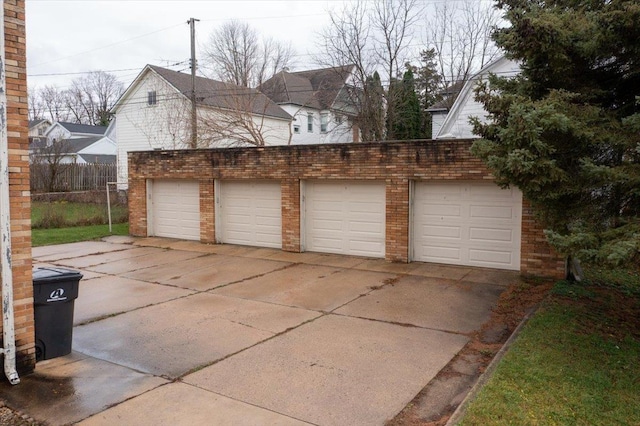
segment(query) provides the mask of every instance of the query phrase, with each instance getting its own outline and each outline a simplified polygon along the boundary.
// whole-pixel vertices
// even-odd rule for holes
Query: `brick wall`
[[[410,141],[406,142],[283,146],[271,147],[137,152],[129,153],[130,229],[132,235],[147,236],[146,179],[180,178],[200,180],[201,193],[201,241],[206,242],[215,241],[215,227],[212,220],[213,198],[209,191],[215,179],[255,179],[276,180],[280,182],[282,193],[282,248],[287,251],[300,251],[300,181],[311,179],[354,180],[373,180],[384,182],[386,186],[386,259],[403,263],[409,261],[409,193],[411,181],[447,180],[493,180],[491,175],[481,161],[471,155],[469,149],[472,142],[468,140],[450,141]],[[558,276],[563,263],[546,245],[541,229],[535,225],[530,208],[523,208],[521,270],[524,274]]]
[[[31,246],[30,198],[28,152],[28,124],[26,74],[25,13],[24,0],[5,0],[3,3],[4,11],[5,49],[4,56],[6,72],[7,112],[7,123],[9,151],[9,180],[12,247],[12,268],[14,283],[14,302],[17,366],[19,374],[25,374],[34,370],[35,364]]]

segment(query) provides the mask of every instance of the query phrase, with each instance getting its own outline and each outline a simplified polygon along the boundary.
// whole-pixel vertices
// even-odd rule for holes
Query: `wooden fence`
[[[52,165],[44,163],[35,163],[30,165],[30,188],[33,193],[48,192],[84,191],[97,190],[105,190],[107,182],[115,182],[117,179],[117,168],[116,164],[62,164]]]

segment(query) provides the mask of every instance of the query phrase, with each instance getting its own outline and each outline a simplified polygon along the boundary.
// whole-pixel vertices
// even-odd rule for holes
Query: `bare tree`
[[[255,87],[284,67],[288,66],[291,62],[294,52],[290,44],[284,44],[269,38],[262,39],[256,30],[247,23],[235,20],[225,23],[210,34],[209,41],[204,47],[204,60],[213,70],[214,77],[222,81],[246,87]]]
[[[498,13],[491,4],[470,0],[463,0],[459,2],[443,2],[434,6],[433,18],[427,22],[427,45],[434,49],[442,84],[444,89],[454,86],[460,88],[472,75],[499,55],[498,49],[492,41],[491,34],[499,19]],[[457,93],[448,98],[452,105]]]
[[[385,99],[387,108],[386,115],[386,139],[395,139],[393,132],[397,120],[395,106],[398,102],[400,94],[396,90],[398,84],[393,84],[394,80],[402,75],[402,66],[404,66],[407,51],[413,36],[413,26],[418,21],[419,11],[417,5],[417,0],[378,0],[373,3],[372,23],[376,29],[376,39],[375,50],[380,62],[384,66],[388,85],[385,92]]]
[[[371,54],[374,42],[371,32],[371,18],[365,1],[360,0],[355,2],[346,4],[337,10],[329,11],[330,23],[319,35],[318,45],[322,53],[315,59],[321,66],[340,67],[348,64],[354,66],[351,86],[347,92],[348,97],[345,101],[352,104],[356,111],[356,117],[354,123],[359,129],[363,141],[369,141],[373,135],[379,134],[378,130],[384,127],[384,121],[379,120],[374,113],[376,108],[375,93],[367,82],[373,74],[378,64],[376,56]]]
[[[45,108],[43,103],[36,89],[29,88],[27,93],[28,115],[28,120],[34,120],[43,119],[45,115]]]
[[[86,124],[97,125],[106,125],[110,122],[109,111],[124,90],[124,86],[114,75],[101,71],[95,71],[73,81],[72,87],[67,92],[67,106],[75,118],[77,122]]]
[[[204,146],[215,147],[246,146],[266,146],[271,139],[277,143],[290,144],[292,136],[289,119],[282,117],[278,119],[270,116],[269,112],[270,106],[274,106],[266,96],[257,90],[235,85],[228,84],[218,93],[213,93],[217,98],[217,107],[203,107],[199,108],[198,125],[199,138]],[[282,139],[281,135],[288,130],[289,136],[287,140]]]
[[[37,181],[44,188],[45,192],[56,192],[65,190],[66,184],[60,180],[60,176],[72,163],[68,157],[72,143],[68,140],[59,140],[57,141],[42,141],[31,147],[30,152],[30,169],[33,176],[32,180]]]
[[[70,113],[67,104],[66,96],[65,92],[53,86],[48,85],[38,90],[34,91],[34,97],[33,102],[36,103],[41,102],[44,112],[42,118],[47,118],[52,121],[69,121],[70,117]]]

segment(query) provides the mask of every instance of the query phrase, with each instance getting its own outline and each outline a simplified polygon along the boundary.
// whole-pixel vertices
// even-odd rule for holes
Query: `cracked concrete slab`
[[[170,377],[177,377],[191,370],[210,363],[269,338],[275,334],[314,318],[318,314],[310,311],[201,293],[140,309],[92,323],[74,328],[74,349],[82,353],[145,372]]]
[[[102,276],[104,277],[87,280],[81,279],[79,286],[79,295],[75,302],[74,319],[74,324],[79,324],[95,319],[129,311],[138,308],[186,296],[194,292],[186,290],[164,286],[160,286],[136,280],[111,276]]]
[[[163,252],[165,250],[151,247],[140,248],[128,246],[127,249],[98,254],[89,254],[82,256],[57,261],[56,263],[67,267],[78,268],[85,268],[121,260],[132,259],[141,256],[158,254]]]
[[[288,263],[258,259],[253,259],[248,262],[246,258],[222,255],[208,255],[201,257],[187,260],[181,263],[179,268],[174,264],[161,265],[151,268],[126,273],[122,275],[132,278],[190,289],[204,291],[233,282],[264,274],[288,266]]]
[[[0,383],[0,392],[10,405],[16,407],[29,406],[28,414],[35,419],[53,426],[73,423],[100,412],[113,405],[150,390],[167,382],[166,380],[93,358],[72,353],[71,355],[38,363],[36,372],[21,378],[21,384],[12,387],[6,382]]]
[[[363,425],[382,424],[401,410],[469,340],[464,336],[417,328],[333,315],[327,315],[185,377],[183,381],[214,392],[315,424]]]
[[[396,277],[395,275],[368,271],[360,271],[323,266],[298,264],[289,268],[271,273],[261,277],[247,280],[211,291],[212,293],[297,307],[319,311],[330,311],[368,292],[374,287],[382,286],[388,281]]]
[[[96,254],[131,249],[131,245],[121,244],[115,244],[99,241],[90,241],[86,242],[81,242],[49,246],[35,247],[32,250],[32,255],[34,259],[43,262],[50,262],[58,260],[84,256],[92,254]]]
[[[476,330],[489,319],[492,308],[503,291],[503,287],[473,283],[461,283],[457,281],[410,276],[404,276],[391,285],[375,291],[336,310],[337,314],[380,320],[460,333],[468,333]]]
[[[128,272],[172,263],[176,265],[176,268],[180,268],[180,262],[186,260],[197,257],[202,256],[202,253],[193,252],[170,250],[160,250],[156,249],[151,253],[131,258],[126,258],[107,263],[100,264],[85,268],[91,271],[114,275]]]
[[[82,426],[109,426],[117,424],[142,426],[171,425],[225,425],[244,426],[263,425],[286,426],[301,426],[309,424],[292,418],[182,383],[172,383],[153,390],[128,401],[116,407],[111,408],[88,419],[78,424]]]

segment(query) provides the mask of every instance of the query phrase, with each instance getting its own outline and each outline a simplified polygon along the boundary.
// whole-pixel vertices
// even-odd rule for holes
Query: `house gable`
[[[518,63],[502,56],[489,64],[473,76],[466,82],[457,98],[446,117],[440,126],[438,132],[433,134],[433,138],[476,138],[472,131],[472,126],[469,121],[471,117],[476,117],[483,121],[487,121],[487,114],[482,104],[478,102],[474,99],[474,89],[479,82],[487,78],[491,73],[504,77],[516,76],[520,71],[520,67]],[[435,127],[440,123],[434,122]],[[439,118],[434,116],[434,121]]]

